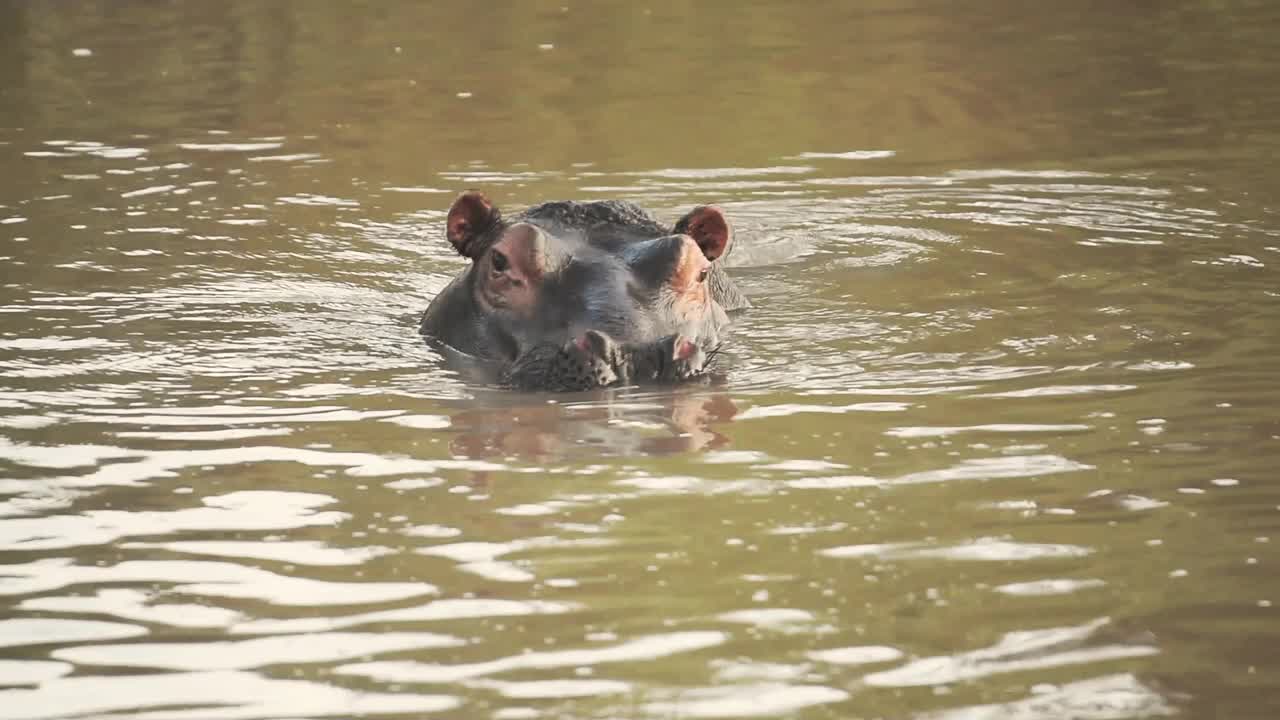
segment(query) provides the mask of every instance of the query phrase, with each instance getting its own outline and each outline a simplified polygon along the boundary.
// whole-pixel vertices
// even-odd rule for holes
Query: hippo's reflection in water
[[[547,402],[545,396],[515,395],[511,404],[464,410],[452,416],[451,428],[456,434],[449,446],[454,455],[469,458],[513,457],[541,462],[571,459],[576,455],[595,457],[602,455],[664,455],[724,448],[730,441],[716,427],[733,419],[738,409],[728,395],[699,387],[661,393],[635,393],[628,396],[625,391],[604,390],[593,393],[600,400],[565,404]]]

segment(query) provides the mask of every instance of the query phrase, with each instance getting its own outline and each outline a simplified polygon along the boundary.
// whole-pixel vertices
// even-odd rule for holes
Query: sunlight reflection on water
[[[390,4],[378,12],[336,13],[325,6],[113,6],[112,13],[0,4],[5,101],[0,109],[0,437],[0,593],[10,609],[0,621],[0,718],[495,717],[818,717],[1011,718],[1270,717],[1279,509],[1273,486],[1276,210],[1267,205],[1274,134],[1273,10],[1232,0],[1202,19],[1195,3],[1109,12],[843,8],[751,4],[711,16],[707,9],[483,8]],[[441,236],[450,197],[475,186],[512,211],[542,199],[625,197],[670,220],[697,203],[717,202],[736,226],[728,266],[752,300],[705,383],[550,396],[487,388],[422,343],[415,322],[426,305],[467,263]],[[717,27],[717,43],[686,43],[689,27]]]

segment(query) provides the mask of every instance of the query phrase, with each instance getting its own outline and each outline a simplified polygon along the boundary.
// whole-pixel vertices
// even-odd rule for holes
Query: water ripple
[[[1145,718],[1173,716],[1179,714],[1176,708],[1160,693],[1130,674],[1118,674],[1098,677],[1044,688],[1030,697],[1010,702],[959,708],[927,713],[920,716],[923,720],[1057,720],[1068,717],[1077,720],[1114,720],[1118,718]]]
[[[133,625],[112,622],[66,619],[22,618],[9,618],[0,621],[0,647],[13,647],[75,642],[90,640],[107,640],[140,636],[148,633],[145,628]]]
[[[781,716],[791,715],[808,707],[845,701],[851,693],[831,687],[811,685],[761,684],[757,685],[729,685],[718,687],[692,688],[680,691],[678,700],[648,703],[644,709],[652,715],[660,717],[727,718]]]
[[[993,646],[956,655],[923,658],[894,669],[877,672],[864,676],[861,682],[874,687],[904,687],[947,684],[989,676],[995,674],[1084,663],[1094,663],[1120,658],[1143,657],[1158,654],[1158,648],[1144,644],[1089,644],[1092,639],[1110,622],[1104,618],[1077,626],[1007,633]]]
[[[728,638],[727,634],[711,631],[689,631],[645,636],[626,641],[610,647],[555,651],[535,651],[478,663],[454,665],[433,665],[415,662],[377,662],[353,664],[338,667],[334,672],[375,678],[388,682],[446,683],[516,670],[550,669],[658,659],[681,653],[690,652],[723,644]]]
[[[514,617],[546,614],[557,615],[571,612],[579,608],[575,604],[550,601],[525,601],[479,598],[452,598],[436,600],[418,606],[335,617],[314,617],[279,620],[262,619],[242,622],[231,626],[229,632],[240,634],[315,633],[373,624],[404,622],[453,621],[465,619]]]
[[[124,537],[196,530],[281,530],[308,526],[333,525],[349,518],[348,514],[334,511],[316,512],[314,508],[334,502],[334,498],[316,494],[269,491],[242,491],[226,495],[203,498],[206,507],[169,511],[90,510],[76,515],[46,515],[35,518],[11,518],[0,524],[0,550],[46,550],[109,543]]]
[[[47,559],[25,564],[12,564],[0,568],[0,595],[9,596],[32,594],[79,584],[163,583],[171,584],[170,592],[188,595],[260,600],[278,605],[302,607],[355,605],[379,602],[386,602],[439,593],[435,586],[422,582],[343,582],[318,580],[274,573],[266,570],[228,562],[132,560],[109,566],[74,565],[67,559]]]
[[[304,635],[284,635],[244,640],[186,643],[141,643],[114,645],[101,644],[60,649],[53,653],[53,658],[81,665],[104,665],[186,671],[245,670],[278,664],[323,663],[414,649],[455,647],[466,643],[465,639],[434,633],[389,632],[385,633],[315,633]]]
[[[122,712],[137,720],[250,720],[273,717],[340,717],[408,713],[440,713],[458,708],[460,701],[448,695],[358,692],[319,682],[267,678],[250,672],[213,672],[94,676],[88,675],[47,680],[36,688],[0,691],[0,718],[18,720],[95,715],[120,717]]]

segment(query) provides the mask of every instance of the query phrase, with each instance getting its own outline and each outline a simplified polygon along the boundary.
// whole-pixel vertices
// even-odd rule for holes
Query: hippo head
[[[645,380],[679,380],[701,374],[708,355],[719,346],[728,321],[725,302],[739,306],[746,304],[716,261],[730,249],[733,234],[723,213],[714,206],[697,207],[668,229],[633,204],[612,201],[587,203],[557,202],[536,206],[508,219],[483,194],[469,191],[456,199],[447,216],[445,236],[457,252],[470,260],[470,266],[434,299],[422,319],[422,333],[460,351],[496,363],[505,382],[525,389],[580,389]]]

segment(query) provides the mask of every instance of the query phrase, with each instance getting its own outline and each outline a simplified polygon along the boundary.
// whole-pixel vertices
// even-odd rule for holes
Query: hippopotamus
[[[444,236],[458,253],[471,264],[430,302],[419,327],[425,337],[493,367],[500,384],[522,390],[573,391],[636,383],[684,381],[703,375],[725,337],[730,313],[750,305],[723,269],[723,260],[733,246],[733,230],[721,209],[713,205],[696,206],[668,228],[640,207],[626,201],[558,201],[539,204],[507,217],[482,192],[468,191],[456,198],[448,212]]]

